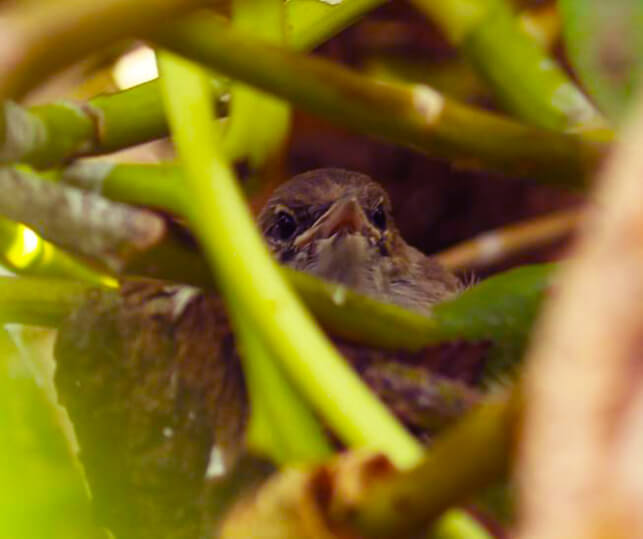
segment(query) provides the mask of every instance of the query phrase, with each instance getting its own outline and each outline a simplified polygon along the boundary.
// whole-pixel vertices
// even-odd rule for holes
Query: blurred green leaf
[[[104,533],[92,524],[88,493],[84,485],[80,468],[73,455],[61,428],[59,413],[53,403],[47,398],[44,388],[37,383],[28,365],[22,358],[5,330],[0,327],[0,537],[16,539],[80,539],[105,537]]]
[[[559,4],[563,21],[565,44],[570,59],[578,75],[597,104],[611,118],[620,119],[640,80],[643,69],[643,2],[639,0],[560,0]]]
[[[520,267],[489,278],[466,291],[454,300],[436,306],[434,313],[437,326],[442,334],[446,337],[474,340],[490,340],[493,346],[491,357],[486,368],[486,379],[491,380],[498,376],[502,377],[511,372],[519,361],[546,291],[552,282],[552,277],[557,266],[554,263]]]

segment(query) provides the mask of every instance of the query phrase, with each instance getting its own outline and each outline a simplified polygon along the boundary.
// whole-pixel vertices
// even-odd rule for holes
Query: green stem
[[[109,152],[165,136],[169,133],[157,79],[130,89],[94,98],[83,104],[65,100],[47,105],[25,108],[10,102],[4,104],[4,114],[0,112],[0,163],[20,161],[44,168],[75,157]],[[335,7],[315,0],[290,0],[286,6],[289,45],[296,50],[310,50],[340,31],[384,0],[345,0]],[[216,99],[227,90],[229,82],[218,78],[213,85]]]
[[[269,455],[278,463],[318,461],[332,455],[332,449],[325,436],[321,425],[305,402],[277,366],[269,348],[260,340],[254,327],[242,316],[237,316],[235,324],[251,406],[251,413],[248,434],[249,443]],[[290,127],[290,108],[287,104],[241,83],[234,82],[231,89],[229,117],[223,141],[223,152],[234,160],[245,157],[253,171],[260,170],[279,154]],[[283,0],[235,0],[233,4],[232,18],[234,25],[270,42],[284,43]]]
[[[203,15],[198,18],[189,17],[155,35],[154,39],[169,49],[286,99],[333,122],[407,146],[413,147],[435,157],[453,160],[457,165],[488,169],[521,176],[534,176],[545,182],[569,186],[582,186],[586,174],[594,169],[605,148],[600,143],[591,143],[578,137],[529,127],[499,116],[469,107],[450,100],[425,85],[406,86],[378,83],[331,62],[319,58],[302,56],[258,42],[217,19]]]
[[[233,161],[246,157],[252,171],[258,171],[269,161],[278,155],[288,134],[290,127],[290,108],[288,104],[235,80],[230,90],[230,111],[223,142],[224,153]],[[285,43],[283,0],[233,0],[232,21],[235,27],[247,32],[269,43],[280,44]]]
[[[25,108],[9,101],[4,104],[4,116],[6,127],[4,139],[0,138],[0,162],[22,161],[41,168],[45,168],[75,157],[107,153],[168,135],[167,126],[158,81],[154,80],[123,91],[96,97],[84,103],[67,100],[62,100],[49,104]]]
[[[100,161],[78,161],[62,171],[60,178],[66,183],[87,190],[96,192],[109,199],[130,204],[147,206],[162,209],[178,215],[185,215],[185,208],[189,206],[189,200],[184,185],[182,168],[177,164],[146,164],[108,163]]]
[[[318,0],[288,0],[286,6],[288,42],[291,49],[303,51],[312,49],[355,22],[367,12],[386,2],[388,0],[345,0],[334,5]]]
[[[175,141],[185,167],[187,185],[193,197],[190,218],[228,302],[237,305],[240,310],[239,316],[247,317],[296,386],[347,444],[376,448],[388,454],[401,466],[407,467],[417,462],[422,453],[421,447],[395,420],[388,411],[364,385],[329,343],[279,274],[256,229],[231,170],[218,151],[219,139],[209,100],[209,88],[204,75],[191,64],[165,53],[161,56],[162,84],[167,110]]]
[[[553,129],[595,130],[603,132],[601,137],[608,140],[613,135],[607,127],[606,121],[567,75],[539,44],[522,30],[508,3],[504,0],[413,0],[414,4],[439,25],[453,43],[459,46],[509,111],[537,126]]]
[[[279,464],[321,461],[330,456],[333,450],[328,441],[319,422],[306,403],[279,369],[267,347],[262,344],[253,328],[246,322],[236,323],[243,361],[244,373],[250,399],[251,413],[248,429],[248,438],[251,446],[267,453]]]

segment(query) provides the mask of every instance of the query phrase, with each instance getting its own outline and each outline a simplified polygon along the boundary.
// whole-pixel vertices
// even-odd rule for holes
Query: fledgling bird
[[[161,281],[125,280],[118,291],[103,288],[93,291],[59,328],[56,349],[56,389],[75,426],[87,479],[91,485],[95,519],[122,538],[190,539],[208,536],[225,507],[242,486],[260,480],[271,468],[260,462],[249,462],[241,455],[249,406],[241,367],[222,297],[215,294]],[[334,169],[321,169],[299,175],[276,190],[258,219],[272,251],[283,264],[347,285],[362,293],[425,313],[434,303],[458,293],[460,282],[434,260],[405,243],[391,218],[389,199],[383,189],[364,174]],[[425,350],[403,357],[415,364],[405,364],[396,353],[336,340],[336,344],[374,391],[414,431],[427,436],[453,421],[479,400],[479,393],[465,383],[482,369],[466,355],[461,358],[427,356]],[[448,363],[448,377],[438,369]],[[223,471],[235,470],[228,478],[220,477]]]
[[[392,218],[390,200],[384,189],[367,175],[342,169],[327,168],[310,171],[296,176],[275,190],[259,215],[258,221],[268,245],[280,263],[325,279],[343,284],[363,294],[413,310],[426,313],[432,305],[456,295],[462,288],[460,281],[435,260],[406,243],[400,234]]]

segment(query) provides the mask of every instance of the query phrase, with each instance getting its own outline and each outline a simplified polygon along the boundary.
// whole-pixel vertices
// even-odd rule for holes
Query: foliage
[[[322,520],[371,535],[417,531],[438,514],[505,474],[516,412],[523,404],[519,388],[498,404],[491,399],[435,441],[428,453],[347,364],[321,328],[352,343],[397,353],[416,352],[447,341],[483,341],[492,344],[479,392],[518,371],[543,299],[550,292],[557,265],[524,266],[483,280],[422,316],[290,270],[279,270],[262,243],[245,198],[273,184],[288,144],[293,105],[342,127],[416,150],[457,166],[584,191],[610,148],[615,132],[593,103],[612,121],[621,120],[637,88],[643,60],[640,32],[643,4],[635,1],[560,0],[565,46],[583,87],[519,26],[517,15],[505,0],[412,0],[459,51],[502,113],[482,109],[415,80],[377,80],[338,63],[302,52],[321,44],[384,2],[380,0],[344,0],[338,4],[313,0],[234,0],[232,4],[191,1],[83,3],[76,0],[34,1],[24,5],[2,4],[0,26],[4,46],[0,67],[0,182],[9,192],[0,206],[0,260],[20,277],[0,278],[0,318],[3,322],[58,327],[77,307],[90,303],[97,289],[118,304],[118,279],[144,275],[217,289],[224,298],[242,360],[251,409],[246,445],[282,467],[304,463],[317,480],[334,451],[331,435],[347,447],[381,451],[396,470],[382,473],[383,481],[322,508]],[[15,537],[102,537],[106,534],[92,520],[88,491],[68,434],[60,425],[60,411],[32,372],[28,358],[4,329],[0,336],[0,443],[3,459],[0,535]],[[140,38],[156,48],[161,77],[136,87],[83,101],[64,100],[32,107],[19,101],[51,73],[124,38]],[[128,147],[171,134],[179,161],[152,165],[85,161],[81,158]],[[455,510],[434,525],[434,537],[484,537],[488,535],[465,513]],[[157,210],[180,220],[194,235],[201,249],[187,248],[174,235],[174,224]],[[253,180],[241,185],[233,164],[248,164]],[[145,220],[157,233],[142,239],[135,226]],[[446,464],[453,454],[468,462],[452,473]],[[409,504],[407,513],[399,513],[398,495]],[[444,400],[457,387],[444,385]]]
[[[560,4],[566,38],[565,42],[570,58],[579,76],[599,106],[613,119],[622,120],[627,106],[633,100],[643,69],[643,43],[639,29],[643,21],[643,5],[638,0],[620,0],[608,3],[595,0],[562,0]]]

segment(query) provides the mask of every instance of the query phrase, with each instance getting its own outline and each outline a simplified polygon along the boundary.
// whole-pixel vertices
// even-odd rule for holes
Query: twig
[[[428,58],[414,58],[394,53],[387,54],[378,53],[365,60],[363,68],[366,73],[376,78],[411,83],[424,83],[453,98],[466,103],[489,102],[493,93],[489,86],[466,58],[460,55],[437,62]],[[518,18],[521,29],[528,34],[547,50],[553,46],[560,33],[560,21],[554,5],[545,6],[522,12]]]
[[[631,123],[603,172],[597,193],[598,209],[590,215],[573,256],[560,274],[560,284],[533,337],[533,347],[528,356],[525,391],[525,430],[520,446],[517,473],[520,497],[520,538],[566,537],[571,538],[625,538],[643,536],[643,522],[639,509],[643,503],[640,459],[643,449],[643,388],[640,369],[643,308],[643,216],[641,212],[643,157],[640,150],[643,143],[643,95],[639,95],[638,108],[633,111]]]
[[[10,101],[3,103],[5,128],[4,134],[0,141],[0,162],[22,161],[41,167],[47,167],[75,156],[88,155],[115,150],[130,145],[162,136],[167,131],[159,93],[155,83],[146,83],[125,91],[102,97],[97,97],[85,103],[63,100],[51,104],[26,108]]]
[[[489,169],[522,176],[534,176],[545,182],[576,187],[583,185],[586,173],[594,169],[606,146],[600,143],[591,143],[578,137],[528,127],[504,118],[451,101],[427,86],[420,85],[408,86],[379,83],[323,59],[303,56],[260,43],[215,18],[204,15],[197,18],[189,17],[154,35],[154,40],[171,50],[287,99],[297,105],[339,124],[421,150],[433,156],[454,161],[457,166]]]
[[[162,219],[149,211],[137,209],[107,200],[93,193],[45,181],[28,172],[5,166],[0,168],[0,190],[11,195],[0,198],[0,214],[28,225],[45,238],[74,252],[100,260],[112,270],[120,270],[124,261],[135,253],[143,251],[158,243],[165,233],[165,227]]]
[[[565,210],[490,231],[436,254],[436,258],[445,266],[454,271],[492,265],[511,256],[539,247],[553,243],[570,234],[578,225],[583,214],[583,210],[577,209]]]
[[[373,390],[404,423],[426,434],[433,435],[460,418],[482,400],[482,393],[463,382],[433,373],[427,366],[415,366],[407,365],[400,361],[375,360],[359,370],[360,375]],[[346,355],[346,348],[340,347],[341,351]]]

